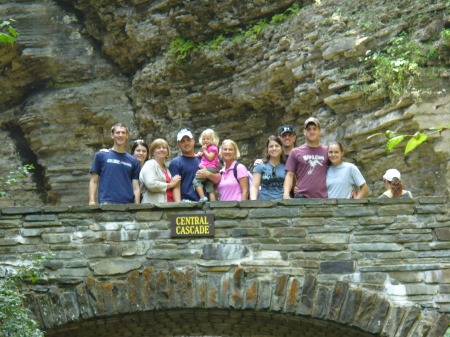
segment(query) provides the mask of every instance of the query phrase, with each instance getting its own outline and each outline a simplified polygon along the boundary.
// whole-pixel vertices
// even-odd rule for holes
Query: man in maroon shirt
[[[329,164],[327,149],[328,148],[320,143],[320,139],[321,129],[319,119],[311,117],[304,122],[304,134],[306,139],[306,143],[292,150],[285,167],[286,175],[283,187],[284,190],[283,199],[290,199],[290,192],[294,184],[294,177],[298,183],[296,184],[297,190],[295,198],[327,198],[328,196],[326,185],[326,180],[327,168]]]

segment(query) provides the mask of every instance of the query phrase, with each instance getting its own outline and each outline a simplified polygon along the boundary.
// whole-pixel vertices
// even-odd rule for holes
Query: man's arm
[[[288,171],[286,171],[286,174],[283,186],[283,199],[290,199],[290,192],[292,189],[294,179],[295,175],[294,172]]]
[[[140,203],[140,193],[139,180],[135,179],[132,180],[133,192],[135,196],[135,203],[138,204]]]
[[[254,167],[255,167],[260,164],[263,163],[262,159],[256,159],[254,162]]]
[[[89,205],[94,205],[98,189],[99,176],[97,173],[93,172],[91,174],[90,184],[89,182]]]

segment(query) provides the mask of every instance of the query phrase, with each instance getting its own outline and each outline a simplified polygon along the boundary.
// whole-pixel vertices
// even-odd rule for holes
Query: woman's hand
[[[168,182],[167,188],[170,189],[174,188],[174,187],[178,185],[181,180],[181,176],[179,175],[175,175],[175,177],[174,175],[169,183]]]
[[[195,177],[199,179],[207,179],[211,180],[214,184],[218,184],[220,182],[221,178],[221,174],[219,173],[212,173],[207,170],[204,166],[200,166],[203,167],[199,170],[197,172]]]

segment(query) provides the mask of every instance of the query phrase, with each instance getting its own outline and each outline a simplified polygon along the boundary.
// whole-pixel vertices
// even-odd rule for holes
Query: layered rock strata
[[[411,134],[428,127],[449,123],[448,72],[440,71],[432,81],[422,80],[415,84],[417,94],[391,101],[386,93],[373,93],[368,96],[355,88],[367,81],[361,59],[385,48],[390,39],[408,30],[414,30],[417,42],[435,45],[440,61],[449,59],[449,48],[440,41],[440,33],[450,26],[447,17],[448,4],[443,1],[428,3],[412,1],[366,1],[343,3],[339,1],[304,2],[301,11],[289,20],[267,26],[258,37],[221,41],[219,50],[201,49],[189,54],[187,60],[176,63],[168,53],[170,43],[177,35],[197,43],[209,41],[219,34],[231,35],[230,31],[245,31],[258,20],[284,12],[294,1],[207,2],[203,1],[74,1],[5,2],[0,5],[4,18],[14,17],[17,21],[15,27],[21,34],[14,48],[0,48],[0,78],[1,136],[5,145],[0,151],[2,159],[1,174],[30,161],[39,166],[39,171],[22,186],[11,188],[11,198],[1,201],[3,205],[86,204],[90,162],[97,149],[110,146],[109,127],[118,120],[131,126],[131,138],[167,138],[176,156],[175,135],[180,127],[191,127],[197,135],[206,127],[213,127],[221,137],[234,139],[241,148],[244,162],[250,166],[254,159],[260,157],[266,140],[283,123],[294,124],[299,134],[297,145],[303,144],[302,121],[312,114],[323,122],[323,144],[338,138],[346,147],[346,159],[358,164],[371,189],[369,196],[376,196],[383,191],[381,176],[386,168],[397,167],[403,174],[405,186],[416,195],[448,195],[450,187],[448,133],[433,137],[406,157],[397,149],[389,158],[385,155],[382,137],[366,141],[367,135],[389,129]]]

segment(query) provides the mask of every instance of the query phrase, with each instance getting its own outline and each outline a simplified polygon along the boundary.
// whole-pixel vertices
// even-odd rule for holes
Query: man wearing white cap
[[[284,192],[283,199],[289,199],[292,188],[294,184],[294,177],[297,181],[297,190],[295,198],[327,198],[328,196],[326,185],[326,176],[329,163],[327,147],[319,143],[320,139],[321,129],[319,119],[311,117],[304,122],[304,134],[306,139],[306,143],[296,148],[291,151],[285,167],[286,175],[283,187]]]
[[[187,129],[181,129],[177,135],[177,145],[180,149],[182,154],[174,158],[169,166],[169,170],[172,175],[181,175],[181,183],[179,188],[174,188],[173,193],[174,202],[185,201],[199,201],[199,197],[193,186],[192,182],[194,178],[209,179],[215,184],[219,182],[221,177],[219,173],[214,174],[205,169],[198,170],[200,162],[200,158],[195,156],[194,146],[195,148],[195,141],[192,132]]]

